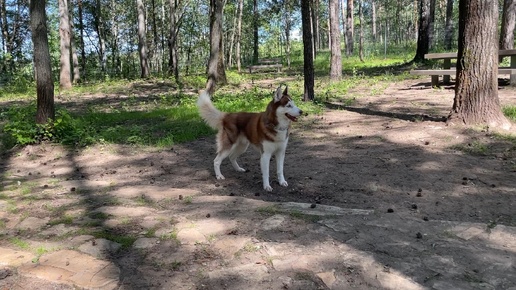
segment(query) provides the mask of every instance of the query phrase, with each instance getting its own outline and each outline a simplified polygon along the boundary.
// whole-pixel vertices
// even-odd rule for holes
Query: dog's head
[[[298,117],[302,115],[302,110],[297,107],[292,99],[288,94],[288,88],[285,84],[284,90],[282,90],[283,85],[280,85],[277,89],[274,95],[273,102],[276,109],[276,116],[280,119],[286,118],[291,121],[296,122]]]

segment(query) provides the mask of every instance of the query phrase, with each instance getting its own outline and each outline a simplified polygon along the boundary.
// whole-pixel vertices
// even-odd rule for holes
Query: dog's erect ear
[[[285,85],[285,88],[283,92],[283,95],[288,95],[288,87],[289,86]]]
[[[279,102],[281,99],[283,95],[282,92],[282,85],[280,85],[277,89],[274,96],[274,102]]]

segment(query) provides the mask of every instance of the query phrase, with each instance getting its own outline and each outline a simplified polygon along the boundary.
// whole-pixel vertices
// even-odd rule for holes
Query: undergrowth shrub
[[[39,143],[43,141],[49,141],[61,143],[69,145],[85,145],[89,142],[94,142],[88,137],[88,128],[78,119],[74,119],[65,109],[57,109],[55,119],[45,124],[38,124],[35,122],[36,110],[36,104],[31,104],[27,106],[14,106],[10,108],[5,112],[3,117],[8,120],[3,129],[5,135],[3,144],[7,147],[11,147],[15,145],[25,145]]]

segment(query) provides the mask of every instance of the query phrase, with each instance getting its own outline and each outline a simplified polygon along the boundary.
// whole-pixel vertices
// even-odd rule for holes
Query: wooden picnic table
[[[442,59],[444,63],[443,64],[443,69],[451,69],[451,59],[456,59],[459,53],[454,52],[452,53],[433,53],[425,54],[425,59]],[[516,48],[511,50],[499,50],[498,55],[503,57],[510,56],[510,69],[516,69]],[[516,85],[516,74],[513,70],[510,76],[510,85]],[[450,75],[443,75],[443,83],[450,83]],[[507,68],[499,68],[503,70]]]

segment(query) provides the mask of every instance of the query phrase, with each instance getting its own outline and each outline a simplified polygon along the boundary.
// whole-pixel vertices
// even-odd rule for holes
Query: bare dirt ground
[[[258,153],[250,151],[242,156],[240,163],[248,172],[234,172],[227,160],[221,168],[226,180],[214,179],[212,161],[215,154],[214,137],[205,138],[163,150],[125,146],[103,145],[70,151],[56,145],[30,146],[2,155],[3,189],[0,204],[0,289],[61,289],[82,288],[127,289],[516,289],[516,130],[511,131],[512,139],[495,134],[488,128],[447,127],[443,120],[453,103],[453,88],[432,89],[425,79],[390,84],[381,89],[364,88],[349,93],[357,98],[352,105],[329,104],[326,112],[319,116],[308,116],[294,126],[286,156],[285,175],[290,187],[282,188],[275,182],[274,161],[271,167],[273,193],[262,190]],[[516,89],[504,86],[498,91],[502,105],[516,105]],[[99,262],[108,263],[86,279],[85,268],[98,266]],[[73,260],[58,260],[71,255],[66,249],[85,254]]]

